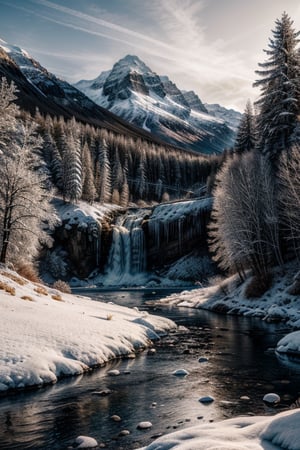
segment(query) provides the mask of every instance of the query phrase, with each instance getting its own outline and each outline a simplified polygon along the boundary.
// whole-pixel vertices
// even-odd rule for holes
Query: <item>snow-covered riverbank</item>
[[[287,264],[285,273],[280,269],[274,269],[274,273],[272,285],[263,295],[257,298],[246,298],[244,293],[249,280],[241,283],[238,276],[236,275],[210,287],[187,291],[172,295],[160,301],[160,303],[170,305],[194,308],[200,308],[227,314],[234,314],[260,318],[269,322],[282,322],[289,327],[295,329],[300,329],[300,295],[291,294],[298,272],[296,264]]]
[[[205,424],[194,427],[166,435],[143,449],[144,450],[221,450],[282,450],[286,449],[291,450],[299,450],[300,434],[299,424],[300,416],[300,409],[286,412],[270,417],[257,416],[251,417],[240,417],[220,422]]]
[[[131,355],[152,345],[152,341],[175,326],[173,322],[167,319],[142,313],[137,310],[94,301],[86,298],[68,294],[30,282],[10,271],[2,269],[0,273],[0,315],[1,319],[0,336],[0,393],[12,389],[16,389],[56,382],[59,377],[78,374],[116,358]]]

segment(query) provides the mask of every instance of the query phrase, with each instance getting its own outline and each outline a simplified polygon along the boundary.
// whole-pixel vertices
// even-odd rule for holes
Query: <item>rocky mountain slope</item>
[[[222,120],[232,129],[236,132],[238,126],[241,119],[241,113],[233,109],[229,109],[222,106],[218,104],[204,104],[203,106],[209,114]]]
[[[136,56],[128,55],[116,63],[111,70],[102,73],[94,80],[81,80],[74,86],[85,93],[91,100],[126,120],[156,135],[170,143],[196,151],[207,153],[218,153],[233,144],[236,130],[236,122],[229,126],[224,119],[210,114],[198,96],[192,91],[182,91],[166,76],[160,76],[155,73],[142,61]]]
[[[5,77],[10,81],[14,81],[19,91],[18,102],[21,108],[34,113],[37,107],[43,113],[70,118],[74,116],[77,120],[99,126],[115,132],[136,137],[145,138],[162,144],[161,140],[157,139],[148,132],[131,124],[95,103],[80,91],[65,81],[58,78],[43,67],[24,50],[16,46],[11,45],[0,39],[0,77]]]

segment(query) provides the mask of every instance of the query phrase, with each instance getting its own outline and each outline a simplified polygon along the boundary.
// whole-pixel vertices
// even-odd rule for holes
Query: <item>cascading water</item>
[[[133,211],[128,211],[125,215],[119,216],[113,230],[113,240],[109,255],[108,262],[106,269],[106,278],[110,285],[131,284],[136,284],[139,275],[144,273],[146,269],[146,248],[144,232],[142,226],[145,216],[149,214],[150,210],[137,210]]]
[[[102,276],[101,284],[115,286],[140,286],[149,282],[149,274],[146,270],[152,270],[167,265],[192,252],[200,245],[201,237],[205,236],[205,228],[212,202],[210,198],[205,198],[158,205],[148,209],[131,209],[118,217],[113,230],[113,237],[105,272]],[[147,244],[145,239],[144,228],[147,236]],[[146,218],[146,222],[143,228],[143,223]]]

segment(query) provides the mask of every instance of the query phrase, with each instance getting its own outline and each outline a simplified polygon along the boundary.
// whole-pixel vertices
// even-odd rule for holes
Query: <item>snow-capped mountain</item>
[[[11,45],[0,39],[0,77],[4,76],[10,81],[14,81],[19,91],[18,102],[22,108],[34,113],[37,107],[43,113],[70,118],[73,116],[78,120],[98,126],[104,127],[115,132],[136,137],[144,138],[159,143],[163,141],[154,138],[150,133],[131,124],[107,110],[96,104],[82,92],[64,80],[60,79],[43,67],[24,50],[17,46]],[[101,84],[101,77],[99,81]]]
[[[224,120],[225,123],[236,132],[240,122],[242,115],[241,113],[233,109],[229,109],[222,106],[218,104],[204,104],[205,109],[206,109],[209,114],[218,118]]]
[[[128,55],[116,63],[111,70],[102,73],[94,80],[81,80],[74,86],[85,93],[91,100],[126,120],[156,135],[172,144],[205,153],[219,152],[233,144],[235,133],[234,126],[228,126],[224,119],[209,114],[199,97],[192,91],[182,91],[166,76],[160,76],[155,73],[142,61],[136,56]]]

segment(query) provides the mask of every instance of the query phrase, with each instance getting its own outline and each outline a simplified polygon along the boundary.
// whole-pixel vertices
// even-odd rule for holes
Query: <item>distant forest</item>
[[[58,118],[44,117],[38,113],[34,119],[39,124],[38,131],[43,138],[43,142],[41,150],[43,158],[46,162],[54,183],[65,200],[75,202],[80,199],[90,202],[97,201],[101,203],[110,202],[126,207],[129,202],[158,202],[198,195],[206,184],[208,177],[218,165],[219,158],[206,156],[152,143],[139,138],[135,139],[78,122],[74,119],[66,120],[62,117]]]

